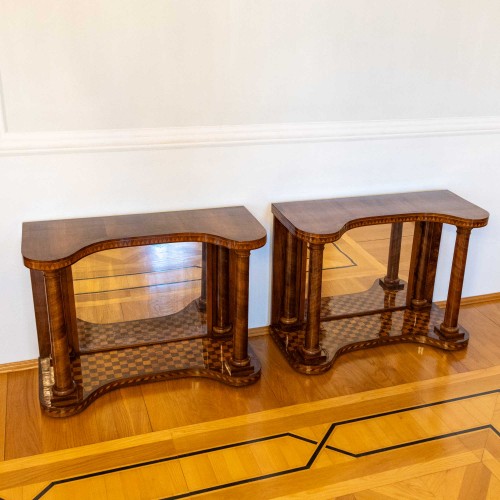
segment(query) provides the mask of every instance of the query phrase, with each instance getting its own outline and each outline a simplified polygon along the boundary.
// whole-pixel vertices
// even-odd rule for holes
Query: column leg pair
[[[233,349],[230,365],[231,374],[237,376],[243,376],[253,371],[248,354],[248,307],[249,285],[249,264],[250,250],[230,250],[226,247],[204,244],[202,252],[203,267],[202,278],[202,292],[199,304],[205,304],[208,309],[208,318],[207,322],[209,335],[222,336],[232,331]],[[233,295],[230,295],[230,287]],[[211,297],[208,301],[207,296]]]
[[[307,299],[307,315],[304,310],[305,297],[306,253],[305,243],[297,238],[291,233],[275,218],[274,223],[273,272],[272,324],[277,326],[282,330],[293,332],[302,328],[305,314],[307,316],[305,341],[299,354],[306,364],[318,364],[326,360],[326,356],[323,355],[319,344],[320,336],[320,315],[323,254],[324,244],[318,244],[308,243],[309,255],[309,275]]]
[[[321,285],[322,283],[322,269],[324,245],[309,243],[309,250],[310,254],[309,273],[308,304],[308,318],[305,339],[305,343],[302,349],[302,355],[305,360],[321,361],[326,358],[322,355],[319,343],[320,331]],[[394,223],[391,228],[390,245],[387,271],[387,275],[380,281],[381,286],[386,290],[399,290],[405,287],[398,278],[402,236],[402,223]]]
[[[415,227],[407,301],[408,306],[414,309],[420,309],[431,306],[437,265],[442,227],[442,223],[422,222],[416,222]],[[471,228],[457,227],[456,239],[444,319],[441,325],[435,327],[435,331],[444,339],[451,340],[463,338],[458,326],[458,318],[466,264],[467,253]]]
[[[442,228],[442,223],[416,222],[408,293],[408,306],[414,309],[431,307]],[[278,284],[278,278],[283,274],[282,287],[275,286],[273,292],[273,324],[278,318],[276,311],[280,311],[279,322],[282,327],[297,323],[297,299],[296,295],[297,265],[296,238],[288,232],[284,234],[284,228],[275,222],[275,247],[274,264],[279,266],[281,270],[274,273],[274,281]],[[311,364],[323,362],[319,340],[320,336],[321,284],[322,278],[323,244],[309,243],[309,274],[307,312],[307,320],[304,345],[300,351],[304,362]],[[445,339],[457,339],[464,336],[459,332],[458,321],[459,308],[464,276],[470,229],[458,227],[446,308],[444,319],[441,325],[436,327],[436,331]],[[394,290],[403,288],[398,277],[402,232],[402,223],[395,223],[392,227],[387,276],[380,283],[385,289]]]

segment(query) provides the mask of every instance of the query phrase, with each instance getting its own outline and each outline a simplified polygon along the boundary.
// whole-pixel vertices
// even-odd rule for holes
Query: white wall
[[[392,119],[420,119],[442,117],[500,115],[500,55],[499,46],[500,6],[497,0],[251,0],[90,0],[82,1],[38,0],[0,0],[0,55],[8,128],[12,132],[123,128]]]
[[[473,231],[463,295],[476,295],[500,291],[499,238],[500,202],[496,193],[500,160],[500,4],[495,0],[413,0],[257,1],[223,0],[117,1],[60,2],[53,0],[0,0],[0,97],[3,128],[0,135],[0,233],[3,237],[0,247],[0,363],[38,357],[28,269],[23,267],[20,251],[22,221],[244,204],[270,230],[270,204],[274,201],[447,188],[491,211],[488,228]],[[270,245],[251,254],[250,327],[269,323]],[[435,299],[445,299],[454,235],[450,227],[445,231]]]

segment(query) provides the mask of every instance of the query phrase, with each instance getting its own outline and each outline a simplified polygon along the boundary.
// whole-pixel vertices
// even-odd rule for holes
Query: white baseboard
[[[16,155],[103,151],[143,150],[190,147],[232,145],[338,141],[403,138],[408,137],[481,134],[500,134],[500,115],[490,117],[448,118],[417,120],[397,120],[272,124],[165,128],[81,131],[17,133],[7,132],[0,133],[0,155],[7,156]]]

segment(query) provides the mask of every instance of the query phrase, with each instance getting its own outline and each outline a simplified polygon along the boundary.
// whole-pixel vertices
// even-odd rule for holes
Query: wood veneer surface
[[[228,207],[208,209],[171,212],[127,215],[44,221],[24,222],[23,227],[22,254],[26,266],[33,269],[50,270],[61,268],[72,264],[87,255],[101,250],[151,244],[185,241],[194,241],[211,243],[224,246],[231,249],[250,250],[263,246],[266,240],[266,231],[251,215],[245,207]]]
[[[344,232],[355,227],[396,222],[419,221],[441,222],[463,227],[475,228],[486,226],[489,216],[488,212],[447,190],[369,196],[276,203],[272,205],[272,212],[288,230],[301,239],[315,243],[324,243],[339,239]]]
[[[500,423],[500,403],[498,395],[498,367],[379,389],[246,415],[119,439],[109,435],[109,441],[58,452],[51,452],[0,463],[0,498],[90,498],[118,498],[190,498],[199,495],[218,500],[228,498],[341,498],[345,499],[384,498],[440,498],[467,499],[499,498],[500,488],[500,443],[497,430]],[[94,428],[104,426],[102,419],[95,419]]]

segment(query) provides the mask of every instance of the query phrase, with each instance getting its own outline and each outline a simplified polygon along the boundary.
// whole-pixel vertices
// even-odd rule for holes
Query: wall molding
[[[15,372],[33,369],[38,368],[38,362],[37,358],[32,360],[27,360],[8,363],[0,364],[0,374],[7,373]]]
[[[500,133],[500,116],[482,117],[439,118],[420,120],[397,120],[267,124],[220,126],[154,128],[111,130],[14,133],[7,130],[0,131],[0,156],[108,151],[142,150],[195,147],[310,142],[323,142],[405,138],[409,137],[496,134]]]

